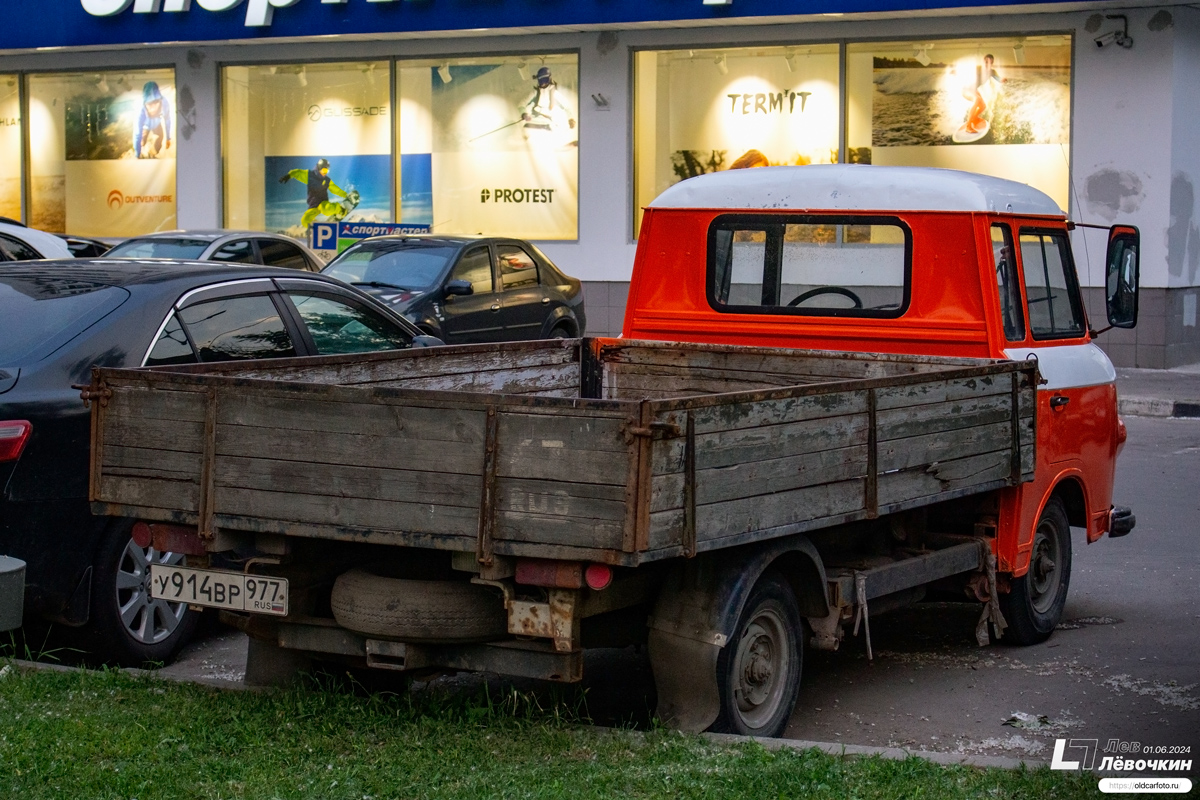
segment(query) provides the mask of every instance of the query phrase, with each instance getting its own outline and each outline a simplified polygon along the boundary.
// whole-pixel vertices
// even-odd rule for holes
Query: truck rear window
[[[898,218],[873,216],[869,217],[795,215],[723,215],[715,220],[709,230],[708,281],[709,301],[717,311],[830,316],[897,317],[905,312],[910,298],[911,232]]]

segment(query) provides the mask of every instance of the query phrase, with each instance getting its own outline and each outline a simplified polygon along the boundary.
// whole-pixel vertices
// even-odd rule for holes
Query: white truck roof
[[[1028,215],[1063,216],[1055,201],[1041,191],[1017,182],[955,170],[927,168],[860,165],[809,165],[728,170],[689,178],[669,188],[648,205],[652,208],[689,208],[753,210],[936,211],[995,212]]]

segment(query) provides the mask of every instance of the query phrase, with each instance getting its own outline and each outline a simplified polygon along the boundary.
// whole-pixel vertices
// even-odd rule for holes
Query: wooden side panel
[[[497,541],[538,543],[593,549],[621,549],[626,523],[626,494],[630,464],[629,447],[624,434],[628,422],[623,418],[560,413],[518,413],[510,411],[500,413],[497,441],[497,497],[495,535]]]
[[[110,503],[197,512],[203,447],[205,394],[197,392],[154,390],[135,385],[110,386],[113,393],[99,418],[101,446],[95,500]]]

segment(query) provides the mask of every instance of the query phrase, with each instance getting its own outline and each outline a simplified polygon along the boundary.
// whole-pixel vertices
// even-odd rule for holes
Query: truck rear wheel
[[[483,641],[503,637],[507,632],[507,616],[503,601],[493,589],[463,581],[431,581],[390,578],[355,569],[340,575],[334,585],[331,598],[332,613],[339,625],[356,632],[384,638],[415,642]]]
[[[1000,596],[1001,609],[1008,625],[1003,637],[1004,641],[1020,645],[1031,645],[1046,641],[1061,619],[1068,591],[1072,558],[1069,521],[1061,499],[1053,496],[1046,504],[1035,531],[1029,570],[1025,575],[1012,580],[1010,593]]]
[[[760,578],[748,598],[733,634],[721,652],[717,662],[717,679],[721,705],[718,720],[709,728],[714,731],[775,738],[783,733],[794,707],[799,693],[804,649],[804,624],[793,591],[785,579],[776,572],[769,572]]]

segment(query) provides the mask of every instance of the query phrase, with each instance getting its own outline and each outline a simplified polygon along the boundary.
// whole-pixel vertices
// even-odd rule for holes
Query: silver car
[[[129,239],[115,246],[105,254],[105,258],[165,258],[253,264],[282,267],[318,272],[324,267],[324,262],[312,251],[292,238],[277,234],[251,231],[217,230],[203,231],[174,231],[150,234]]]

